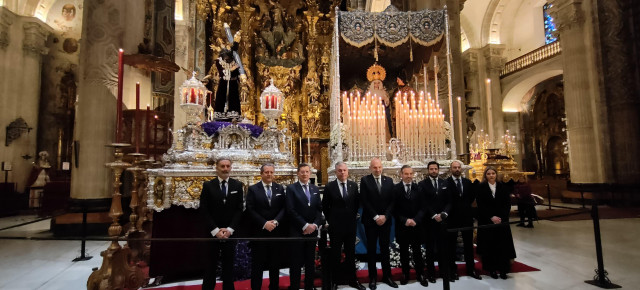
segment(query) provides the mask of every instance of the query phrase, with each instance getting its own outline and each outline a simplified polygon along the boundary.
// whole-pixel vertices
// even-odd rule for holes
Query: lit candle
[[[304,163],[303,159],[302,144],[302,135],[299,139],[299,149],[300,155],[299,153],[300,157],[300,163]]]
[[[123,56],[124,52],[123,49],[119,49],[118,54],[118,71],[117,104],[116,129],[116,143],[120,143],[121,139],[121,133],[123,117],[122,115],[123,97],[123,69],[124,65],[123,60]]]
[[[486,86],[487,106],[488,126],[489,138],[489,142],[493,142],[494,140],[493,119],[492,100],[491,91],[491,81],[488,77],[486,80]]]
[[[135,119],[134,117],[135,123],[135,143],[136,153],[139,153],[139,147],[140,131],[141,127],[140,120],[140,83],[136,81],[136,102]]]
[[[308,144],[307,148],[308,147],[309,163],[311,163],[311,157],[310,142],[310,138],[308,135],[307,140],[307,146]]]
[[[458,105],[458,120],[459,126],[458,124],[459,130],[459,137],[460,137],[459,141],[461,145],[460,144],[461,151],[460,149],[460,153],[464,153],[464,148],[463,129],[462,117],[461,102],[461,97],[457,97]]]

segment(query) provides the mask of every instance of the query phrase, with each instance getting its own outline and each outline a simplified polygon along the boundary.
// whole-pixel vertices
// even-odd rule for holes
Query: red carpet
[[[541,271],[538,269],[519,262],[514,262],[512,266],[512,273],[537,271]],[[201,289],[201,285],[192,285],[188,286],[178,286],[157,288],[155,289],[178,290],[197,290]],[[357,272],[358,280],[365,285],[369,282],[367,270],[361,270]],[[245,280],[241,281],[235,281],[235,289],[250,289],[250,280]],[[287,289],[289,286],[289,276],[280,277],[279,285],[281,289]],[[392,271],[393,281],[400,281],[402,273],[400,268],[394,268]],[[457,264],[458,268],[457,271],[459,276],[466,276],[466,270],[463,264]],[[482,267],[481,262],[476,262],[475,269],[485,275],[489,275],[484,271],[479,271]],[[264,279],[262,289],[268,290],[268,279]],[[314,282],[315,287],[321,287],[321,279],[317,278]],[[377,276],[380,280],[382,276],[382,270],[378,268],[378,274]],[[216,289],[222,289],[222,285],[220,282],[216,285]],[[415,274],[413,270],[411,272],[411,279],[415,279]],[[304,276],[301,279],[302,282],[304,280]],[[435,271],[438,271],[437,266]]]

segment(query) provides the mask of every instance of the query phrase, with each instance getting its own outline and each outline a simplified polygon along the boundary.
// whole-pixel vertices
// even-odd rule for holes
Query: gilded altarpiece
[[[326,173],[330,162],[321,155],[329,140],[329,79],[330,51],[335,15],[335,8],[339,1],[294,0],[282,1],[256,0],[241,0],[230,6],[231,1],[209,0],[197,0],[198,16],[212,25],[208,39],[209,55],[216,58],[221,49],[226,45],[224,23],[229,23],[233,32],[241,31],[241,37],[238,53],[247,75],[247,81],[241,83],[240,95],[243,117],[258,125],[266,123],[259,109],[259,97],[262,90],[269,85],[271,78],[285,96],[283,112],[278,124],[278,129],[285,130],[294,141],[292,152],[298,157],[298,161],[311,162],[319,173],[320,182],[327,183]],[[216,79],[214,69],[209,69],[212,79]],[[312,146],[307,145],[308,140]],[[309,148],[320,150],[307,150]]]

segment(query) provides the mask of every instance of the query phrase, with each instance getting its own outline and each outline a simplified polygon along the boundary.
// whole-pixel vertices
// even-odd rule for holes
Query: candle
[[[428,92],[428,73],[426,64],[423,64],[423,76],[424,88],[424,92]]]
[[[209,99],[209,105],[211,108],[212,104],[212,93],[211,91],[207,91],[207,92]]]
[[[309,157],[308,161],[310,164],[311,158],[310,142],[310,137],[309,136],[307,137],[308,153]]]
[[[146,154],[149,155],[150,132],[150,108],[149,104],[147,104],[145,118],[145,135],[146,145],[145,143]]]
[[[302,144],[302,137],[299,137],[299,145],[300,159],[299,163],[303,163],[303,158],[302,158],[303,156],[302,147],[303,149]]]
[[[154,149],[156,149],[157,135],[157,129],[158,115],[154,115],[153,122],[153,138],[152,142],[154,147]]]
[[[119,48],[118,53],[118,76],[117,99],[117,105],[116,128],[116,143],[120,143],[121,139],[121,134],[123,115],[122,117],[123,94],[123,65],[124,67],[123,58],[124,50]]]
[[[494,140],[493,119],[492,102],[491,89],[491,81],[488,77],[486,80],[486,88],[487,106],[488,126],[489,138],[489,142],[493,142]]]
[[[459,131],[459,135],[460,137],[459,141],[461,145],[460,144],[461,151],[460,149],[460,153],[464,153],[464,148],[463,129],[462,117],[461,102],[461,97],[457,97],[458,103],[458,115]]]
[[[136,100],[135,121],[135,141],[136,153],[139,153],[139,147],[140,131],[141,127],[140,120],[140,83],[136,81]]]

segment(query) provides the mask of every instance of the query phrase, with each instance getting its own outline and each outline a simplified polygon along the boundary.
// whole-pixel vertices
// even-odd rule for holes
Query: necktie
[[[411,188],[409,184],[404,185],[406,186],[406,191],[405,195],[407,199],[410,199],[411,195]]]
[[[381,193],[381,187],[380,178],[375,178],[376,180],[376,182],[379,193]]]
[[[438,191],[438,186],[437,179],[433,178],[432,179],[432,183],[435,190],[436,195]]]
[[[265,186],[267,187],[267,191],[266,193],[270,203],[271,201],[272,195],[271,186],[269,185]]]
[[[226,198],[227,195],[227,191],[226,180],[223,180],[221,184],[221,190]]]
[[[343,198],[346,199],[348,195],[347,189],[344,182],[342,183],[341,183],[343,195]]]
[[[458,190],[460,196],[462,196],[462,194],[463,192],[461,183],[460,178],[457,178],[456,181],[456,186]]]
[[[310,204],[310,194],[308,189],[308,185],[303,185],[304,191],[307,198]]]

